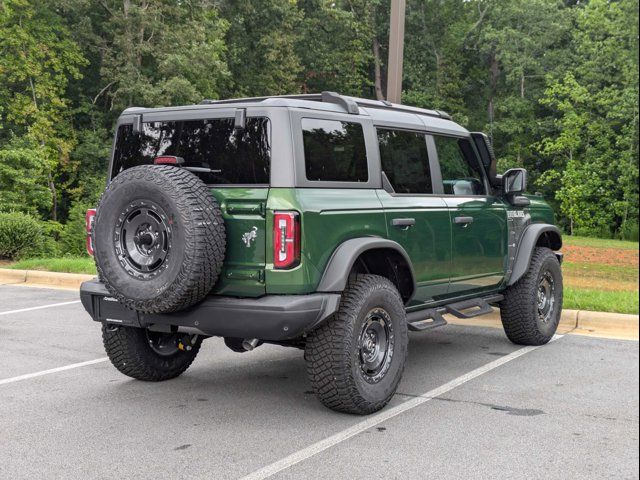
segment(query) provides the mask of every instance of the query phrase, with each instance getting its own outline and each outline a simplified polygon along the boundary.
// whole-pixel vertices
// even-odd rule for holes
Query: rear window
[[[378,129],[377,133],[382,167],[396,193],[417,194],[433,194],[432,183],[426,140],[424,133],[396,130]]]
[[[306,174],[307,179],[311,181],[368,182],[367,160],[363,129],[362,125],[357,123],[303,118],[302,123]]]
[[[211,172],[198,172],[197,174],[206,184],[269,184],[270,162],[270,145],[269,122],[267,118],[253,118],[247,118],[245,130],[234,130],[234,118],[142,123],[142,132],[134,134],[132,125],[123,125],[118,129],[112,173],[114,177],[123,170],[139,165],[152,164],[157,156],[166,155],[182,157],[185,161],[184,166],[211,170]]]

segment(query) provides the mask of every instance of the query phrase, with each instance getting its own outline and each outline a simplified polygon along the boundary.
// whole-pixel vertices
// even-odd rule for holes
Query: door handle
[[[474,219],[473,217],[467,216],[459,216],[454,218],[454,223],[459,225],[463,225],[465,227],[469,225],[467,224],[473,223]]]
[[[399,228],[406,229],[410,227],[415,225],[416,221],[415,222],[415,218],[396,218],[391,221],[392,226]]]

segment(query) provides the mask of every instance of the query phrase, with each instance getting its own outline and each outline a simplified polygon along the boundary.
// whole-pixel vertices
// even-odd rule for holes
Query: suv
[[[421,331],[446,324],[443,313],[468,318],[492,312],[492,305],[499,306],[506,336],[517,344],[538,345],[548,342],[557,330],[562,306],[561,237],[550,207],[538,196],[524,196],[527,172],[518,168],[497,176],[495,159],[486,135],[468,132],[445,113],[325,92],[321,94],[208,101],[200,105],[153,109],[129,108],[119,117],[109,170],[109,181],[96,210],[87,212],[88,248],[95,258],[99,277],[80,286],[82,303],[94,320],[101,322],[104,345],[112,364],[124,374],[140,380],[159,381],[177,377],[191,365],[205,337],[220,336],[234,352],[248,352],[264,342],[304,349],[309,378],[317,395],[328,408],[365,415],[380,409],[391,399],[403,374],[410,330]]]

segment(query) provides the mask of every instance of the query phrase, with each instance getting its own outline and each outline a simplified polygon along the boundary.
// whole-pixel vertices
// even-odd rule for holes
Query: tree
[[[300,59],[294,50],[300,34],[298,28],[302,21],[302,14],[295,2],[288,0],[235,0],[222,2],[222,15],[230,22],[226,39],[229,49],[228,59],[232,83],[229,93],[235,96],[257,96],[295,93],[300,90],[298,76],[301,70]]]
[[[577,7],[570,50],[579,53],[581,60],[560,78],[549,78],[550,85],[541,101],[553,111],[555,129],[540,142],[540,151],[554,160],[555,170],[543,175],[542,181],[555,187],[562,211],[569,219],[572,228],[587,234],[610,234],[620,229],[626,222],[638,222],[638,50],[637,2],[610,3],[603,0],[593,0],[586,5]],[[635,3],[635,19],[631,10]]]
[[[0,103],[3,107],[0,123],[3,127],[0,140],[8,143],[15,137],[22,137],[21,146],[15,155],[5,152],[3,162],[20,162],[32,168],[35,161],[41,165],[51,194],[48,208],[50,219],[57,220],[60,174],[75,143],[74,133],[71,127],[65,89],[70,78],[79,78],[80,69],[86,62],[79,48],[70,37],[69,32],[62,19],[48,2],[35,2],[31,0],[5,0],[0,7]],[[38,194],[26,204],[41,205],[42,196]],[[11,185],[1,184],[0,190],[11,190]]]

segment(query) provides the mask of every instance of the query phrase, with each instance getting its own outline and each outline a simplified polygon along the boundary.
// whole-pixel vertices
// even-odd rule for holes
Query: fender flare
[[[507,281],[508,286],[515,284],[527,271],[529,267],[533,252],[540,238],[544,235],[548,235],[550,240],[549,247],[556,251],[562,247],[562,239],[560,230],[556,226],[549,224],[532,224],[526,228],[520,240],[516,256],[511,269],[511,273]]]
[[[410,257],[402,246],[396,242],[387,239],[375,237],[365,237],[346,240],[336,248],[325,268],[323,275],[316,291],[321,292],[341,292],[345,290],[349,274],[359,256],[366,251],[378,249],[391,249],[399,253],[405,260],[409,268],[414,293],[416,286],[415,277]]]

